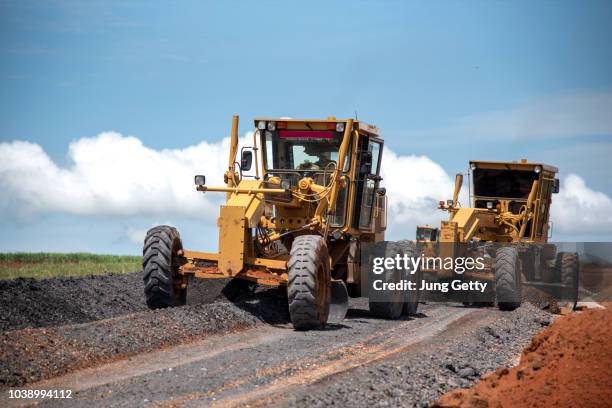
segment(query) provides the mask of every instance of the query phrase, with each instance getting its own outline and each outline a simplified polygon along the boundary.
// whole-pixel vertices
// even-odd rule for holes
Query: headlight
[[[268,131],[275,131],[276,129],[276,123],[272,121],[271,121],[267,123],[267,127]]]
[[[534,172],[537,174],[539,174],[541,171],[542,170],[540,166],[536,166],[534,169]]]
[[[290,182],[287,180],[282,180],[280,186],[281,184],[281,188],[285,189],[289,189],[290,187]]]
[[[264,121],[259,121],[257,124],[257,128],[260,130],[265,130],[266,126],[266,122]]]
[[[196,175],[194,178],[195,185],[200,186],[205,185],[205,176],[203,175]]]
[[[336,131],[339,132],[343,132],[345,128],[345,124],[342,122],[336,124]]]
[[[490,201],[486,203],[486,206],[488,210],[493,209],[493,202],[490,202]]]

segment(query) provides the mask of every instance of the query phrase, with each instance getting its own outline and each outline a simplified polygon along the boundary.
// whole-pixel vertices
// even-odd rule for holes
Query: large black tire
[[[499,310],[513,310],[519,307],[522,301],[520,275],[520,271],[518,251],[515,247],[505,246],[497,249],[495,261],[495,290],[497,303]]]
[[[536,263],[539,258],[537,255],[535,245],[531,245],[522,252],[520,257],[521,259],[522,271],[524,279],[528,281],[536,281],[536,275],[541,274],[540,265]]]
[[[173,227],[163,225],[152,228],[148,231],[144,242],[143,255],[144,291],[148,307],[154,309],[185,305],[187,289],[180,286],[182,280],[178,273],[178,266],[175,262],[176,252],[182,249],[182,243],[178,231]]]
[[[376,300],[369,296],[369,306],[370,314],[379,318],[395,320],[399,319],[402,315],[404,307],[405,293],[398,290],[392,291],[386,290],[377,295]],[[403,255],[403,251],[400,245],[395,242],[377,242],[372,249],[372,254],[377,257],[394,258],[398,254]],[[404,275],[404,271],[393,268],[385,271],[381,277],[383,282],[394,283],[400,282]],[[369,290],[373,290],[371,282]]]
[[[287,291],[290,317],[295,330],[305,330],[323,328],[327,322],[331,298],[331,280],[328,250],[324,239],[317,235],[303,235],[295,238],[292,244],[288,264],[288,284]]]
[[[406,277],[409,281],[414,282],[416,286],[416,290],[406,291],[405,296],[403,310],[402,314],[405,316],[413,316],[417,314],[420,294],[419,289],[421,285],[422,276],[422,272],[420,268],[413,274],[411,270],[406,272]],[[399,241],[404,254],[410,258],[415,257],[416,249],[409,241]]]
[[[579,279],[579,257],[578,253],[572,252],[559,252],[556,258],[555,267],[556,271],[555,275],[559,277],[560,283],[565,286],[563,293],[564,300],[570,301],[575,303],[578,299]]]

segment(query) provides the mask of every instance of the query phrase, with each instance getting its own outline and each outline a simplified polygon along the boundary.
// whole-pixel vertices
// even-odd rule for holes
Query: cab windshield
[[[281,130],[273,132],[265,131],[265,169],[270,170],[315,171],[333,171],[338,160],[338,156],[343,133],[329,130]],[[345,161],[345,171],[349,169],[350,159],[350,150]]]
[[[525,200],[527,199],[532,188],[534,181],[538,178],[538,174],[533,171],[517,170],[478,169],[477,169],[473,172],[473,180],[475,196]]]

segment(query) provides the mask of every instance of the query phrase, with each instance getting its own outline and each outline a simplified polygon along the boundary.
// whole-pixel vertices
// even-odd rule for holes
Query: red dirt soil
[[[581,312],[558,318],[551,326],[537,334],[523,352],[519,365],[510,369],[500,369],[486,376],[471,388],[449,392],[430,406],[437,407],[612,407],[612,309],[600,309]]]

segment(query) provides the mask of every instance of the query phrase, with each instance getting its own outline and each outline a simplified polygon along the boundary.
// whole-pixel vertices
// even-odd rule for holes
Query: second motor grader
[[[465,280],[474,279],[492,282],[498,307],[504,310],[513,310],[522,303],[522,286],[533,286],[543,289],[557,297],[575,302],[578,295],[578,279],[579,263],[578,254],[574,252],[556,252],[556,246],[548,242],[552,226],[548,219],[553,194],[559,192],[559,181],[556,177],[557,167],[522,160],[518,162],[471,161],[468,176],[471,180],[469,196],[470,205],[463,208],[458,200],[464,176],[457,173],[452,201],[440,201],[438,208],[449,212],[449,220],[441,222],[440,229],[427,226],[417,227],[417,242],[423,254],[443,259],[476,258],[481,256],[486,266],[481,270],[467,272],[461,277]],[[432,271],[442,280],[453,278],[453,271],[438,268]]]

